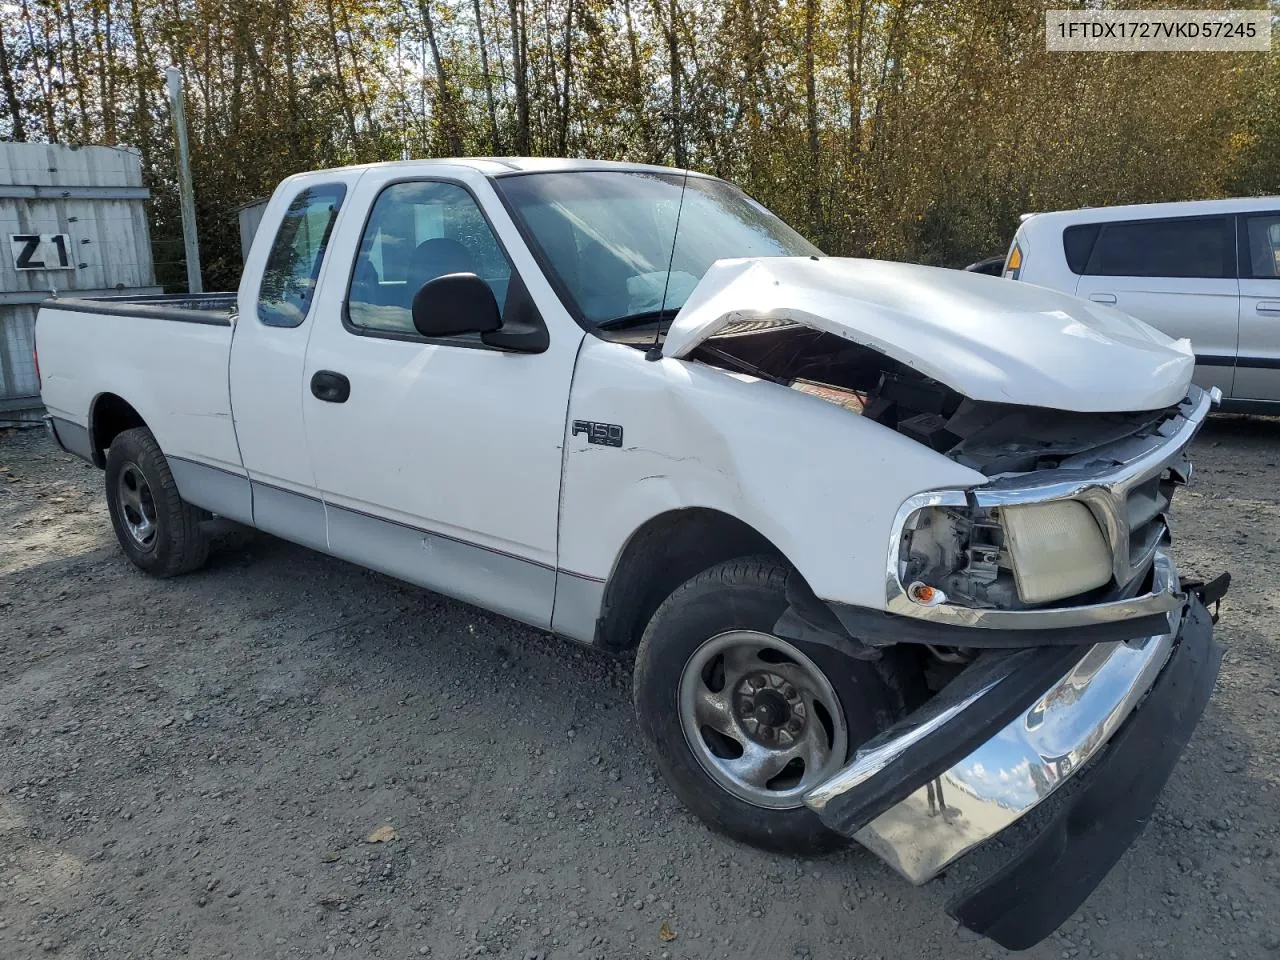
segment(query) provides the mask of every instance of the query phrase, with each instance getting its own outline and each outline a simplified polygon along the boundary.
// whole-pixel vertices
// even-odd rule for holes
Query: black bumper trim
[[[1031,630],[1024,627],[1013,629],[974,627],[917,618],[833,602],[827,604],[845,630],[852,636],[871,646],[888,646],[900,643],[928,644],[983,649],[1018,649],[1027,647],[1029,633],[1034,633],[1036,645],[1074,646],[1131,640],[1136,637],[1151,636],[1169,632],[1166,612],[1128,619],[1069,627]]]
[[[1165,667],[1144,700],[1081,777],[1080,785],[1037,835],[1011,862],[949,903],[946,912],[967,928],[1011,950],[1027,949],[1051,934],[1081,905],[1145,828],[1160,794],[1205,709],[1219,671],[1223,649],[1213,640],[1211,616],[1196,595],[1189,599],[1178,641]]]

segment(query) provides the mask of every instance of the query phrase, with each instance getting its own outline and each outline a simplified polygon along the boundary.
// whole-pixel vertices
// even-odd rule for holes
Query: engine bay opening
[[[706,364],[779,383],[828,401],[881,424],[986,475],[991,476],[1055,468],[1066,459],[1152,429],[1178,412],[1176,407],[1148,411],[1109,413],[1086,413],[970,400],[951,388],[873,349],[793,321],[771,320],[736,323],[698,346],[689,357]]]

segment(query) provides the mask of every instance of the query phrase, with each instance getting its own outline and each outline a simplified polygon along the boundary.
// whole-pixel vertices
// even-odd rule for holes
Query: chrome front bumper
[[[1177,642],[1182,606],[1168,614],[1169,631],[1125,642],[1096,643],[1033,702],[980,745],[856,831],[853,836],[916,885],[929,881],[950,863],[1029,813],[1099,752],[1123,724],[1156,681]],[[834,808],[900,761],[907,752],[931,737],[947,738],[949,726],[986,697],[998,697],[1002,685],[993,681],[913,724],[910,717],[897,737],[879,738],[860,751],[844,769],[806,795],[805,803],[832,825]],[[1155,593],[1177,596],[1177,574],[1171,560],[1157,556]]]

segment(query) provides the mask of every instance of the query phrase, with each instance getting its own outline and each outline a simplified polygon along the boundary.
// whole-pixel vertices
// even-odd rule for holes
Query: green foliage
[[[562,154],[690,165],[735,180],[830,252],[956,265],[1004,250],[1022,212],[1054,208],[1280,191],[1280,72],[1275,54],[1050,54],[1044,50],[1044,11],[1058,0],[245,0],[8,0],[0,5],[0,137],[136,145],[155,194],[153,225],[162,280],[182,283],[171,140],[161,70],[172,62],[183,69],[207,286],[234,285],[241,265],[235,209],[296,171],[339,164],[447,155]]]

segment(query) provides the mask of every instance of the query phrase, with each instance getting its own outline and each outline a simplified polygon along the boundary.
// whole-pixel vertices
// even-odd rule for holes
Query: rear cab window
[[[310,186],[296,195],[283,216],[270,250],[259,290],[257,310],[259,320],[267,326],[294,327],[300,325],[307,316],[324,256],[337,214],[347,190],[343,183]]]

